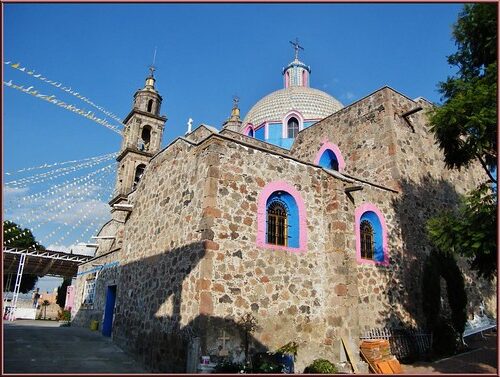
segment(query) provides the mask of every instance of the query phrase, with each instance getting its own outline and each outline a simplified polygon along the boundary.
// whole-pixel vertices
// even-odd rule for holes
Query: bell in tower
[[[110,204],[116,203],[122,200],[126,200],[128,194],[132,191],[136,189],[142,176],[145,171],[150,160],[160,149],[163,131],[167,118],[164,116],[159,115],[162,102],[162,98],[155,87],[154,67],[150,67],[150,73],[146,79],[144,87],[136,91],[133,102],[133,108],[124,120],[125,127],[121,149],[117,160],[119,164],[114,198],[111,200]]]

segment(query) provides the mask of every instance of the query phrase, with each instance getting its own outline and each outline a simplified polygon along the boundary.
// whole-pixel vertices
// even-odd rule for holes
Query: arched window
[[[320,149],[316,155],[314,162],[315,164],[325,168],[341,172],[343,172],[345,167],[345,162],[338,146],[325,140],[324,140]]]
[[[389,261],[387,250],[387,230],[383,215],[377,207],[370,203],[365,203],[358,207],[355,212],[356,250],[356,254],[358,262],[363,263],[380,264],[387,265]]]
[[[254,137],[254,132],[253,128],[250,128],[248,131],[248,132],[247,136],[252,137]]]
[[[366,220],[362,220],[360,228],[361,248],[361,258],[366,259],[373,259],[373,254],[374,248],[373,237],[374,235],[372,226],[370,222]]]
[[[337,171],[339,171],[339,163],[337,157],[333,151],[329,149],[328,149],[326,150],[325,150],[320,158],[318,165],[325,168]]]
[[[141,137],[144,143],[144,150],[147,151],[148,151],[150,146],[151,132],[151,127],[149,126],[144,126],[141,133]]]
[[[307,246],[307,231],[305,206],[300,194],[294,186],[284,181],[276,181],[267,184],[259,194],[257,216],[257,246],[265,248],[278,249],[286,249],[294,252],[305,251]]]
[[[153,101],[154,100],[150,99],[147,104],[147,112],[152,112]]]
[[[267,243],[275,245],[287,246],[288,242],[287,243],[288,234],[287,229],[288,225],[287,218],[287,212],[285,204],[276,200],[271,202],[267,208]]]
[[[287,127],[287,137],[290,138],[295,138],[297,135],[299,131],[299,124],[298,120],[294,117],[292,117],[288,120]]]
[[[143,164],[137,165],[134,177],[133,189],[134,189],[138,186],[137,185],[142,177],[143,174],[146,166]]]

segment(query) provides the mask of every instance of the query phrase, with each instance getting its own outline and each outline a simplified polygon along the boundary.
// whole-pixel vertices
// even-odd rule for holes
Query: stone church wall
[[[290,154],[305,161],[313,163],[323,143],[328,142],[338,146],[345,162],[345,173],[352,176],[390,188],[397,189],[397,168],[393,156],[395,152],[395,141],[391,124],[392,116],[388,99],[389,88],[384,88],[336,112],[330,116],[301,131],[291,149]]]
[[[214,240],[217,250],[213,252],[210,275],[205,284],[209,293],[210,311],[214,317],[240,318],[247,313],[252,313],[258,320],[259,328],[254,335],[256,340],[268,350],[275,350],[289,341],[298,341],[300,345],[297,366],[299,371],[315,358],[322,357],[339,360],[338,345],[341,336],[357,341],[359,326],[372,327],[389,319],[391,309],[396,309],[395,299],[390,300],[386,287],[393,275],[392,267],[359,266],[354,257],[355,247],[354,211],[359,204],[369,201],[379,206],[389,223],[394,217],[390,202],[393,192],[357,182],[363,185],[362,195],[355,194],[355,203],[350,202],[343,190],[347,184],[317,168],[262,151],[252,149],[229,141],[221,152],[217,186],[217,210],[214,214]],[[266,185],[275,181],[284,181],[294,186],[300,193],[305,204],[307,215],[307,248],[304,253],[256,246],[259,194]],[[394,249],[393,260],[397,262],[401,242],[391,225],[389,229],[390,248]],[[214,353],[223,345],[215,339],[208,347]]]

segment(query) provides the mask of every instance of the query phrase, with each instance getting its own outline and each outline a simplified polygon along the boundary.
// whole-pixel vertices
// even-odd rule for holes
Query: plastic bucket
[[[90,324],[90,329],[93,331],[97,331],[99,326],[99,322],[96,320],[92,320]]]

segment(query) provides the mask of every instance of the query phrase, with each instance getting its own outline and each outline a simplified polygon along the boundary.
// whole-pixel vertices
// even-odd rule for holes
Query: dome
[[[326,93],[320,90],[303,86],[289,86],[289,87],[273,92],[261,99],[252,107],[243,120],[243,127],[250,123],[254,126],[258,126],[264,122],[269,121],[281,121],[287,113],[293,110],[300,112],[304,119],[322,119],[343,108],[343,106],[338,100]]]

